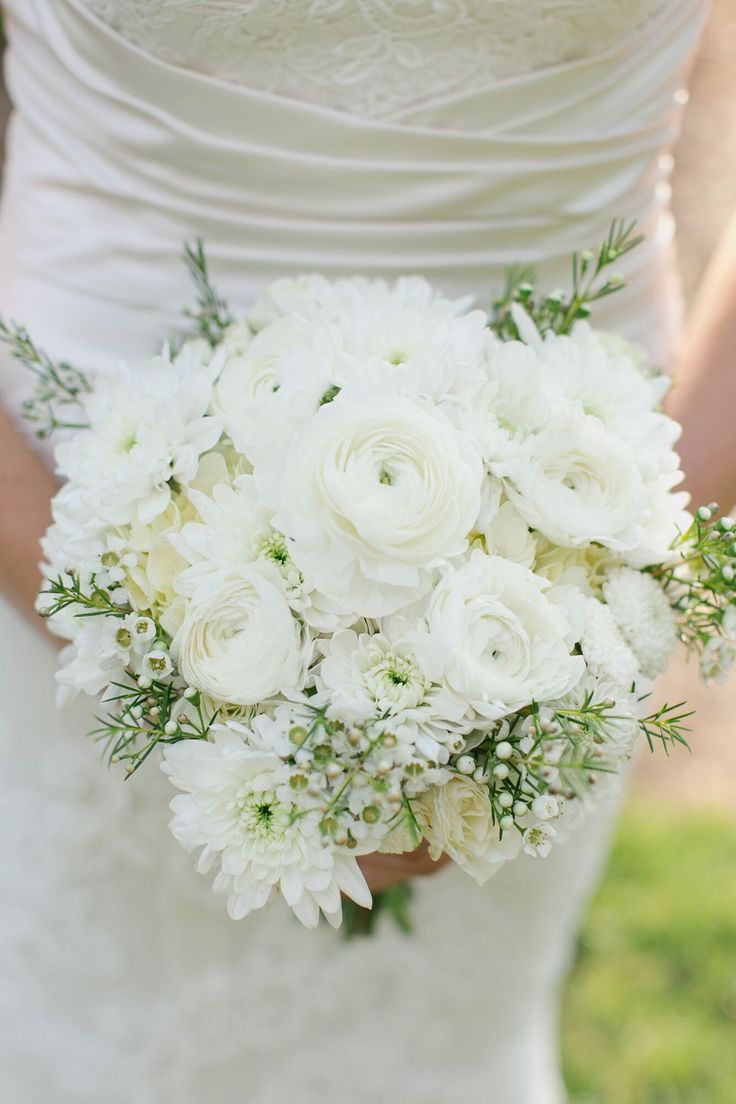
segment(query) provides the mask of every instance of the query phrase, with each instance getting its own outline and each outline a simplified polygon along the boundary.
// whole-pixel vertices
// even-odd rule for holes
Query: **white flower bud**
[[[456,767],[460,774],[471,775],[475,769],[475,761],[471,755],[463,755],[457,760]]]
[[[513,746],[507,741],[503,741],[497,745],[495,749],[495,754],[498,759],[502,760],[506,760],[511,758],[513,754]]]
[[[559,806],[557,801],[553,797],[546,795],[539,795],[534,800],[531,807],[534,816],[541,820],[547,820],[552,819],[559,815]]]

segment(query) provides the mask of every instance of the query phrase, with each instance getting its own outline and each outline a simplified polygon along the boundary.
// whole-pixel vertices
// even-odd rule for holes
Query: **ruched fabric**
[[[106,27],[74,0],[18,0],[10,3],[11,44],[6,73],[15,105],[0,243],[7,274],[21,266],[50,324],[48,332],[62,352],[100,368],[110,363],[110,347],[145,355],[166,327],[176,327],[189,292],[179,259],[182,239],[203,236],[219,283],[239,306],[251,301],[265,280],[299,272],[386,274],[421,272],[452,294],[474,291],[486,306],[508,263],[535,262],[551,286],[565,279],[570,251],[597,243],[614,217],[637,218],[649,239],[624,268],[630,286],[612,302],[611,324],[645,335],[658,357],[663,355],[666,257],[671,228],[667,213],[669,149],[676,137],[688,66],[704,15],[703,0],[674,0],[635,33],[604,54],[495,83],[474,94],[448,96],[389,123],[363,119],[182,70],[147,55]],[[1,291],[20,317],[23,305],[6,285]],[[78,296],[85,296],[91,308],[80,326]],[[635,302],[639,313],[632,327],[630,305]],[[132,310],[138,320],[133,334],[128,319]]]

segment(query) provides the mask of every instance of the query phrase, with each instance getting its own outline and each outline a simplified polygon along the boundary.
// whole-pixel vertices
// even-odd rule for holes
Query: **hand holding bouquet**
[[[19,328],[4,330],[15,350],[39,375],[39,391],[26,410],[44,432],[63,426],[74,403],[74,432],[56,447],[61,487],[44,547],[46,584],[38,608],[68,643],[58,676],[62,694],[102,694],[105,712],[98,733],[110,759],[132,774],[157,753],[174,789],[172,831],[240,919],[280,895],[305,925],[340,924],[342,894],[367,907],[371,897],[355,857],[374,852],[405,853],[427,840],[432,856],[446,853],[480,883],[521,852],[543,856],[613,780],[643,734],[650,744],[685,741],[680,706],[647,715],[641,704],[651,679],[664,670],[678,637],[697,655],[707,678],[723,672],[736,654],[736,524],[709,506],[687,515],[676,452],[677,426],[660,409],[668,380],[648,366],[641,350],[587,324],[591,303],[619,286],[604,270],[636,243],[629,228],[616,226],[597,254],[576,256],[571,291],[539,297],[526,274],[513,274],[490,319],[465,300],[448,300],[421,278],[329,281],[318,276],[276,281],[244,317],[234,319],[210,285],[201,249],[188,252],[200,293],[196,336],[146,362],[90,381],[67,365],[54,365]]]

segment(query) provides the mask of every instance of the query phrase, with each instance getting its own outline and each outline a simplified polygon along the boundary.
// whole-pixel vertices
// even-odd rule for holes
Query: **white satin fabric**
[[[548,284],[563,281],[570,250],[598,241],[613,216],[638,217],[650,237],[628,264],[629,289],[607,304],[605,321],[645,341],[655,355],[666,357],[673,317],[666,179],[690,57],[705,15],[705,0],[672,0],[638,31],[604,53],[438,99],[392,122],[370,120],[202,76],[155,59],[115,34],[75,0],[10,0],[7,77],[16,108],[11,125],[0,229],[0,311],[25,323],[49,352],[93,371],[113,371],[119,359],[147,354],[162,335],[176,329],[190,293],[178,259],[183,239],[204,237],[218,284],[236,306],[247,304],[265,280],[295,272],[393,274],[420,271],[450,292],[474,291],[485,305],[509,261],[537,261]],[[559,1104],[562,1094],[555,1050],[556,1001],[580,911],[602,861],[612,809],[608,807],[547,861],[518,860],[481,890],[454,869],[418,885],[412,940],[384,927],[376,941],[344,945],[331,932],[305,933],[281,910],[233,924],[165,830],[167,789],[154,770],[128,784],[102,768],[82,733],[89,723],[84,708],[61,718],[52,707],[52,656],[36,635],[3,607],[0,646],[0,797],[4,814],[0,973],[0,1096],[17,1104],[264,1104],[289,1099],[304,1104],[374,1101],[388,1095],[411,1104],[449,1104],[464,1099],[512,1104]],[[16,407],[29,387],[21,369],[4,355],[0,373],[5,401]]]

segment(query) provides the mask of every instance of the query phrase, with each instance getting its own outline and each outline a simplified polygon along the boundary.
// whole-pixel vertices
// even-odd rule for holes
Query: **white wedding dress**
[[[0,223],[0,311],[24,323],[47,350],[90,371],[114,371],[121,359],[141,355],[178,326],[191,293],[178,258],[184,238],[204,237],[216,281],[236,306],[247,304],[264,281],[285,273],[423,273],[450,292],[474,291],[486,306],[507,262],[536,260],[547,283],[563,282],[569,251],[598,241],[613,216],[638,217],[649,238],[627,265],[629,288],[609,304],[602,320],[641,338],[658,358],[668,356],[676,315],[666,183],[689,64],[706,13],[703,0],[96,0],[9,0],[7,80],[14,103]],[[346,944],[330,930],[307,933],[281,908],[236,924],[167,832],[167,782],[153,769],[127,783],[100,764],[97,749],[84,737],[92,711],[83,704],[61,716],[52,708],[54,655],[42,639],[4,606],[0,611],[0,793],[3,849],[0,900],[0,1098],[10,1104],[353,1104],[392,1098],[410,1104],[559,1104],[563,1096],[556,1055],[556,1007],[580,912],[599,874],[613,814],[609,805],[548,859],[512,862],[482,890],[454,868],[416,886],[412,939],[383,924],[377,938]],[[4,353],[0,365],[4,401],[15,410],[30,386],[23,370]]]

